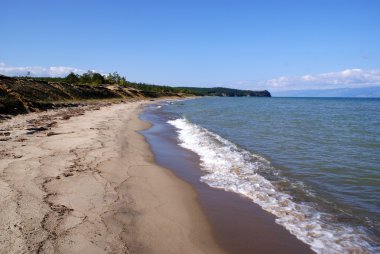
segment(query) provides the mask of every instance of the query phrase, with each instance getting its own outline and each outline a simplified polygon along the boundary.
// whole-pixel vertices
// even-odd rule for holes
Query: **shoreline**
[[[146,138],[155,156],[155,161],[160,165],[173,171],[177,177],[189,183],[197,193],[197,201],[201,206],[212,228],[216,239],[225,250],[229,253],[249,254],[256,253],[314,253],[309,246],[298,239],[283,227],[275,222],[276,217],[265,211],[258,205],[254,203],[249,199],[235,193],[211,187],[207,184],[200,181],[200,177],[204,174],[200,167],[200,161],[198,156],[192,152],[178,145],[176,129],[166,122],[172,116],[157,111],[155,106],[148,107],[142,114],[141,117],[144,121],[152,122],[153,127],[142,132]]]
[[[206,218],[196,199],[196,194],[190,185],[179,179],[170,171],[155,164],[152,154],[142,135],[136,132],[150,126],[137,118],[147,101],[138,101],[99,107],[95,106],[84,108],[55,110],[18,116],[0,123],[1,130],[7,137],[2,143],[0,169],[0,250],[9,253],[31,252],[46,253],[216,253],[225,253],[214,240]]]

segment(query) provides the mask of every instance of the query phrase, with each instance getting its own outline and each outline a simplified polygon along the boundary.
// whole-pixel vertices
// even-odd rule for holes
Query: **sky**
[[[380,0],[374,0],[225,0],[137,0],[133,1],[105,0],[92,1],[80,0],[53,1],[49,0],[0,0],[1,13],[0,18],[0,73],[6,75],[25,75],[29,70],[33,76],[65,76],[71,71],[79,73],[89,70],[105,73],[116,71],[131,81],[176,86],[200,86],[204,87],[221,86],[245,89],[267,89],[271,91],[279,91],[303,89],[324,89],[350,87],[356,88],[380,85]]]

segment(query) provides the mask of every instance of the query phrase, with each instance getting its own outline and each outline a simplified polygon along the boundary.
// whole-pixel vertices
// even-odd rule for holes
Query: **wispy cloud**
[[[304,90],[334,89],[339,88],[360,88],[365,87],[380,86],[380,70],[347,69],[342,71],[318,74],[314,75],[310,74],[294,77],[284,76],[264,81],[252,82],[243,81],[236,82],[234,86],[237,87],[249,89],[266,89],[272,91]]]
[[[42,67],[40,66],[16,66],[18,67],[8,65],[3,62],[0,62],[0,74],[6,75],[9,76],[25,76],[29,74],[31,76],[39,76],[58,77],[62,77],[66,76],[71,72],[73,72],[79,74],[84,73],[85,71],[81,69],[73,67],[61,66]]]
[[[260,81],[239,81],[227,84],[225,83],[218,85],[243,89],[278,91],[305,90],[317,90],[343,88],[358,88],[380,86],[380,70],[365,70],[356,68],[354,69],[347,69],[342,71],[317,74],[308,74],[301,76],[289,77],[291,76],[284,76],[268,80]],[[0,74],[11,76],[26,76],[29,72],[31,76],[66,77],[70,72],[81,74],[85,72],[85,70],[73,67],[61,66],[42,67],[40,66],[10,66],[0,61]],[[101,74],[106,75],[106,73],[102,73]]]

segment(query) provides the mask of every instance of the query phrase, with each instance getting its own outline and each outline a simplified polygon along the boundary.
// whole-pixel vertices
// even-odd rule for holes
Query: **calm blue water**
[[[357,245],[370,252],[378,250],[378,244],[380,224],[380,99],[287,98],[216,98],[210,97],[169,103],[160,110],[173,114],[172,124],[178,128],[179,143],[200,156],[203,168],[207,174],[202,180],[214,187],[237,192],[247,196],[267,210],[279,217],[278,222],[298,237],[313,246],[315,251],[323,253],[323,245],[332,238],[334,243],[338,243],[336,251],[353,249],[346,241],[358,241]],[[322,232],[329,232],[333,235],[328,235],[312,238]],[[351,239],[341,235],[344,230],[349,231]],[[301,224],[314,219],[318,223],[311,225]],[[291,217],[288,210],[298,210]],[[307,232],[310,227],[315,227],[319,230]],[[301,216],[305,219],[292,218]],[[361,237],[355,238],[355,234]]]

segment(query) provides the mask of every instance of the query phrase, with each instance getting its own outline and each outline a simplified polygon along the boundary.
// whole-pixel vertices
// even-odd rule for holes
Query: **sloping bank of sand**
[[[148,146],[143,137],[135,131],[147,128],[147,124],[138,119],[138,113],[146,102],[130,102],[122,104],[116,104],[99,107],[91,106],[84,108],[64,109],[16,117],[0,124],[0,253],[181,253],[223,253],[215,242],[205,217],[196,201],[196,194],[189,185],[176,177],[170,171],[156,165]]]

